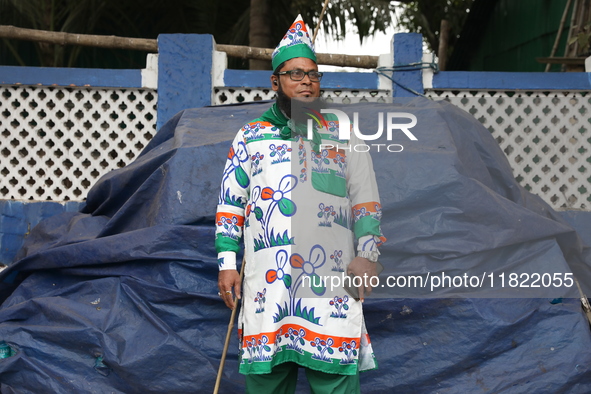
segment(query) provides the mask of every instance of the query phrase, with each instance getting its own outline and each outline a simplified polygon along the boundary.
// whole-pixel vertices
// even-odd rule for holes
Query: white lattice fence
[[[155,134],[157,93],[148,89],[110,89],[12,86],[0,86],[0,199],[82,201],[88,190],[101,175],[131,162]],[[591,206],[591,155],[589,151],[591,142],[591,96],[583,92],[499,92],[430,91],[426,94],[435,99],[445,99],[470,113],[490,130],[507,156],[517,179],[528,189],[539,195],[556,208],[575,208],[589,210]],[[225,104],[273,99],[276,94],[271,89],[215,88],[214,104]],[[389,91],[340,89],[323,91],[323,97],[375,99],[390,97]]]
[[[129,163],[138,155],[155,133],[157,96],[155,91],[147,89],[112,89],[16,86],[0,86],[0,197],[4,199],[35,200],[82,201],[88,190],[101,175]]]
[[[591,96],[585,92],[505,92],[431,91],[426,94],[435,99],[444,99],[467,111],[488,128],[508,158],[516,178],[527,189],[540,196],[555,208],[583,209],[588,211],[591,207],[591,104]]]

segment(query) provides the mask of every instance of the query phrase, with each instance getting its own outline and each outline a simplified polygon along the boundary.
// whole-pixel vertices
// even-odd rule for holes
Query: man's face
[[[320,81],[312,82],[307,74],[301,81],[292,81],[289,74],[284,74],[282,75],[272,75],[271,78],[272,88],[275,92],[281,89],[288,98],[309,97],[320,97]],[[298,69],[306,72],[319,70],[315,62],[307,58],[300,57],[288,60],[281,69],[276,71],[289,71]]]

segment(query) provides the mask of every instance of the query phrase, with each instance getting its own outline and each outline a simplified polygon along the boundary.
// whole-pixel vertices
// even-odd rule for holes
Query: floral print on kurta
[[[280,127],[272,123],[264,116],[245,125],[237,134],[230,148],[221,184],[217,214],[216,244],[219,269],[236,269],[236,254],[240,249],[240,239],[244,240],[246,266],[244,276],[242,304],[239,318],[240,350],[240,372],[246,374],[269,373],[274,365],[289,361],[320,371],[342,374],[354,374],[359,370],[373,369],[376,365],[363,319],[361,303],[348,296],[342,288],[334,289],[323,278],[329,275],[341,275],[355,255],[354,247],[355,239],[359,241],[358,249],[373,250],[383,241],[379,228],[381,210],[375,178],[369,154],[332,149],[315,152],[304,135],[281,139]],[[331,127],[317,130],[327,144],[336,145],[336,125],[331,121]],[[357,141],[338,141],[343,149]],[[275,105],[270,111],[278,111]]]

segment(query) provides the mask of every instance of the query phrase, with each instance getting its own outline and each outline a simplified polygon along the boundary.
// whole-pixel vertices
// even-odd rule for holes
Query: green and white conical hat
[[[281,41],[272,53],[272,66],[274,71],[282,63],[293,58],[301,57],[308,58],[316,62],[316,57],[313,44],[301,15],[299,15],[292,24]]]

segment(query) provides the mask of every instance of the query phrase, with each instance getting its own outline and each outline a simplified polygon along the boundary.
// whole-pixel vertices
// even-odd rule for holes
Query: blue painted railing
[[[447,89],[464,90],[545,90],[591,90],[591,73],[580,73],[576,72],[566,73],[554,73],[534,72],[530,73],[508,72],[451,72],[439,72],[433,76],[432,84],[433,89],[449,90]]]
[[[33,85],[56,86],[76,86],[80,87],[85,86],[119,88],[140,88],[142,80],[141,75],[141,70],[124,70],[90,69],[56,68],[30,67],[0,66],[0,84],[5,85]]]

